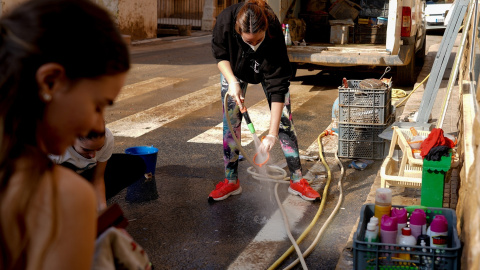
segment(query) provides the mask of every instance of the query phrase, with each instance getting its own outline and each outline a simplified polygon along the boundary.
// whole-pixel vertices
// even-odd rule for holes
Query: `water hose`
[[[343,193],[341,183],[344,173],[344,169],[335,151],[336,161],[341,169],[341,177],[338,184],[340,192],[340,198],[334,210],[320,230],[314,241],[304,253],[302,254],[298,245],[306,236],[317,222],[319,217],[323,210],[326,200],[331,179],[331,171],[323,155],[323,148],[321,142],[321,138],[328,135],[339,135],[327,130],[323,132],[318,136],[317,140],[319,147],[319,155],[323,164],[327,171],[327,182],[324,190],[320,207],[315,216],[307,228],[296,241],[292,236],[287,216],[278,195],[278,184],[283,183],[290,184],[286,171],[278,166],[272,165],[266,165],[267,176],[257,173],[254,167],[255,165],[254,161],[248,156],[242,146],[240,141],[234,133],[229,117],[226,115],[227,124],[240,151],[246,159],[251,165],[246,171],[251,174],[254,179],[276,183],[275,188],[275,197],[278,205],[283,217],[285,227],[289,238],[292,243],[291,247],[273,264],[267,269],[274,269],[290,255],[293,250],[297,251],[298,258],[285,269],[290,269],[300,261],[304,270],[307,268],[304,258],[309,255],[316,245],[326,228],[338,211],[343,199]],[[255,135],[255,130],[251,122],[245,107],[244,108],[242,114],[248,117],[247,124],[250,123],[252,128],[249,127],[251,133]],[[226,93],[224,99],[224,110],[228,115],[228,93]]]
[[[266,170],[270,172],[270,175],[267,171],[267,176],[257,173],[254,169],[255,164],[253,160],[248,156],[242,146],[240,141],[235,134],[232,127],[230,119],[228,116],[228,93],[226,93],[224,99],[224,113],[225,111],[228,126],[233,138],[237,144],[240,151],[247,160],[252,166],[246,170],[251,174],[253,178],[264,181],[275,182],[275,194],[276,200],[282,214],[287,233],[288,236],[292,243],[293,247],[296,251],[300,259],[303,269],[308,269],[308,268],[304,259],[301,251],[291,233],[287,216],[279,198],[277,190],[278,190],[278,183],[289,183],[286,171],[278,166],[270,165],[265,166]],[[253,124],[252,124],[245,106],[244,105],[241,111],[244,117],[246,116],[249,120],[245,119],[248,125],[249,123],[249,129],[252,134],[255,134],[255,130]]]
[[[308,256],[313,250],[318,243],[326,228],[330,223],[339,210],[341,205],[343,201],[343,195],[342,182],[344,174],[344,168],[339,159],[337,155],[337,151],[335,151],[335,159],[341,170],[341,175],[339,179],[338,185],[339,191],[339,199],[336,206],[333,211],[318,232],[316,237],[312,243],[303,254],[303,258],[304,257]],[[327,165],[320,149],[321,145],[320,140],[318,141],[319,147],[319,152],[320,156],[325,167],[328,168],[328,165]],[[299,260],[297,259],[284,269],[291,269],[297,264]],[[338,137],[338,134],[334,133],[332,134]],[[325,195],[325,190],[324,193]]]
[[[419,86],[423,85],[424,82],[429,78],[431,73],[430,73],[421,81],[423,82],[421,82],[409,93],[402,101],[395,105],[396,108],[400,107],[403,103],[407,101],[413,93],[417,90]]]
[[[320,216],[323,211],[326,199],[331,181],[331,171],[323,155],[323,148],[321,142],[322,138],[328,135],[338,135],[330,131],[326,130],[320,134],[317,138],[317,142],[319,146],[319,156],[323,164],[327,171],[327,180],[322,197],[322,200],[319,208],[315,216],[308,226],[296,241],[297,244],[304,240],[304,239],[314,226],[318,220]],[[304,257],[309,255],[318,242],[326,227],[331,221],[336,214],[343,200],[343,194],[341,186],[341,181],[343,177],[344,173],[344,169],[335,151],[335,157],[338,164],[341,168],[341,177],[338,184],[340,192],[340,196],[336,206],[334,210],[324,224],[317,235],[314,241],[304,253],[299,257]],[[270,270],[275,269],[290,255],[294,248],[290,247],[278,260],[268,268]],[[298,259],[297,259],[284,269],[290,269],[298,263]]]

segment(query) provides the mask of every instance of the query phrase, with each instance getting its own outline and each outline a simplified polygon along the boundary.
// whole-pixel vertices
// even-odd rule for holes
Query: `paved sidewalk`
[[[446,90],[451,72],[456,52],[459,46],[461,34],[458,35],[454,46],[437,95],[431,115],[431,123],[435,125],[440,116],[446,94]],[[458,132],[457,123],[460,116],[459,103],[459,95],[458,86],[456,83],[451,95],[444,122],[442,128],[445,133],[457,136]],[[420,189],[391,186],[392,194],[392,205],[416,205],[420,203]],[[406,122],[419,108],[423,95],[426,83],[418,87],[405,104],[401,115],[397,115],[397,121],[401,121]],[[356,225],[351,232],[349,239],[341,255],[336,268],[340,270],[353,269],[353,236],[357,229]],[[430,47],[423,66],[414,88],[430,73],[440,44],[435,44]],[[445,195],[444,207],[456,207],[457,197],[458,182],[452,181],[447,181],[449,186],[445,190]],[[379,171],[365,203],[375,203],[375,190],[381,186],[381,180]],[[395,104],[401,101],[398,99]],[[448,205],[445,205],[445,201],[447,201]]]

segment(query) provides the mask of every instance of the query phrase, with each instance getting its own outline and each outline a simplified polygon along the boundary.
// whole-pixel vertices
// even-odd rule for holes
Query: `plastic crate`
[[[360,89],[359,86],[361,80],[348,80],[348,87],[339,87],[339,122],[347,123],[367,123],[384,124],[390,119],[388,119],[393,110],[391,104],[391,84],[382,87],[378,89]]]
[[[398,250],[406,246],[395,244],[369,243],[364,241],[366,228],[369,220],[374,214],[374,204],[366,204],[362,206],[360,218],[357,230],[354,235],[354,243],[353,247],[354,259],[354,269],[365,270],[392,269],[421,269],[444,270],[453,270],[460,269],[461,245],[456,228],[456,215],[455,210],[446,208],[427,208],[426,212],[427,218],[427,226],[432,221],[435,215],[441,215],[445,216],[448,222],[448,239],[447,248],[439,248],[415,246],[409,246],[412,250],[406,251]],[[402,260],[397,257],[397,253],[406,253],[410,254],[410,260]],[[401,208],[405,206],[393,206]],[[426,252],[421,250],[426,248]]]
[[[361,123],[384,124],[388,119],[388,118],[392,112],[391,105],[388,104],[384,106],[380,107],[365,107],[350,105],[343,105],[339,104],[339,122],[348,123]],[[387,102],[390,103],[390,101]]]
[[[395,120],[392,114],[386,124],[363,124],[339,123],[338,134],[338,156],[346,158],[382,159],[386,156],[385,141],[378,136],[380,134]]]
[[[348,87],[344,87],[342,86],[338,88],[339,92],[339,104],[344,105],[351,105],[367,107],[381,107],[385,106],[390,103],[391,97],[391,83],[380,88],[376,89],[362,89],[358,86],[362,80],[347,80]]]

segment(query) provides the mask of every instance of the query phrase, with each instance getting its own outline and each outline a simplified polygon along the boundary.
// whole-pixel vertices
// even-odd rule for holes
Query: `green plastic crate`
[[[447,208],[440,208],[428,207],[426,211],[427,219],[427,224],[429,226],[435,215],[443,215],[446,217],[448,224],[447,248],[439,248],[415,246],[409,246],[414,250],[404,251],[398,249],[406,246],[395,244],[369,243],[364,241],[365,236],[366,226],[371,218],[374,214],[374,204],[366,204],[362,206],[359,223],[353,239],[354,269],[359,270],[406,270],[421,269],[444,270],[455,270],[460,269],[461,245],[456,227],[456,215],[455,210]],[[412,256],[410,260],[397,259],[396,253],[408,253]],[[422,248],[427,248],[426,252],[422,252]],[[392,206],[398,208],[406,206]],[[388,249],[388,247],[394,247],[394,249]]]
[[[445,177],[451,166],[451,152],[448,157],[442,156],[440,161],[431,161],[424,159],[423,162],[422,176],[421,199],[421,205],[429,207],[442,207],[443,203],[444,185]]]

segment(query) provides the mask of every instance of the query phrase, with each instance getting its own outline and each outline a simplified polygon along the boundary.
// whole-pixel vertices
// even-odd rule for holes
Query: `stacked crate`
[[[394,117],[394,112],[391,101],[392,84],[384,85],[377,89],[361,89],[359,86],[361,80],[347,80],[348,87],[343,86],[339,87],[339,101],[338,156],[346,158],[384,159],[385,149],[385,141],[377,136],[393,123]]]

